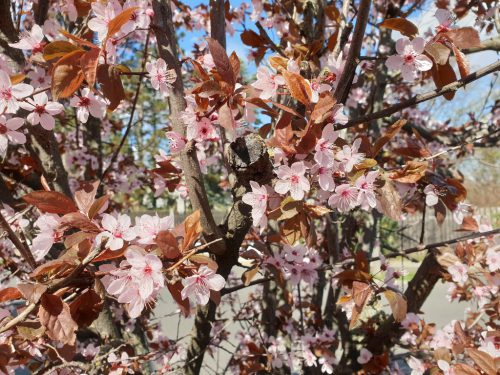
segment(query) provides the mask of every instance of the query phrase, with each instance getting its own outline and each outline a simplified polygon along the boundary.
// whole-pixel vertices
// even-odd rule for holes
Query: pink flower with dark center
[[[146,300],[152,295],[153,291],[163,287],[164,285],[164,280],[162,272],[163,265],[160,259],[154,254],[145,252],[136,247],[130,248],[124,253],[127,261],[131,266],[130,273],[133,277],[134,281],[138,283],[140,296],[145,300]]]
[[[118,215],[116,218],[109,214],[104,214],[101,223],[104,231],[98,234],[96,238],[97,243],[101,242],[106,237],[108,240],[105,246],[111,250],[118,250],[122,248],[125,241],[130,241],[136,238],[136,230],[130,227],[131,223],[131,220],[129,216],[122,214]]]
[[[43,52],[43,43],[44,35],[42,29],[38,24],[34,24],[32,28],[29,32],[24,33],[18,42],[9,44],[12,47],[24,50],[31,50],[32,54],[39,53]]]
[[[304,162],[294,162],[291,167],[284,165],[280,166],[277,171],[277,176],[279,179],[276,183],[274,188],[277,193],[283,195],[289,192],[294,200],[302,200],[307,192],[310,190],[310,184],[308,180],[305,176],[306,168]]]
[[[33,90],[33,87],[27,84],[21,83],[12,86],[9,75],[4,71],[0,69],[0,113],[3,113],[5,111],[8,113],[15,113],[19,108],[19,100],[20,100],[32,94]]]
[[[353,143],[353,144],[350,148],[348,145],[344,145],[341,151],[338,151],[336,155],[337,159],[340,161],[344,171],[349,173],[353,169],[355,165],[360,163],[364,158],[364,153],[359,153],[358,151],[361,144],[361,138],[357,138]]]
[[[243,202],[251,206],[252,208],[252,217],[254,226],[261,226],[263,219],[266,219],[266,213],[268,198],[269,198],[267,190],[265,186],[260,185],[254,181],[250,181],[250,186],[252,191],[244,194],[242,198]]]
[[[285,81],[283,77],[272,72],[267,68],[261,65],[257,71],[257,80],[251,85],[261,91],[260,96],[261,99],[269,99],[275,95],[277,90],[280,85],[284,85]]]
[[[374,190],[375,188],[374,183],[378,175],[378,171],[371,171],[366,174],[361,176],[356,180],[355,185],[359,191],[358,195],[357,204],[361,206],[362,209],[367,210],[376,207],[376,198]]]
[[[150,75],[152,87],[156,90],[160,91],[162,95],[167,96],[170,94],[168,92],[171,87],[172,89],[172,84],[176,81],[177,75],[174,69],[169,69],[165,61],[161,58],[151,62],[146,63],[146,69]]]
[[[462,263],[458,261],[454,264],[448,267],[448,271],[452,277],[452,280],[458,284],[459,285],[463,286],[468,279],[468,271],[467,266]]]
[[[40,124],[43,128],[47,130],[51,130],[54,128],[55,122],[54,116],[60,113],[64,110],[64,106],[60,103],[51,101],[49,101],[46,93],[44,92],[34,95],[33,99],[29,98],[24,102],[20,102],[20,106],[24,109],[31,112],[27,117],[28,122],[34,125]]]
[[[8,146],[9,142],[13,144],[24,144],[26,141],[26,137],[23,133],[17,130],[24,124],[24,119],[16,117],[7,120],[5,116],[0,115],[0,158],[3,158],[5,156]]]
[[[216,274],[213,270],[206,266],[201,266],[195,274],[184,279],[183,282],[184,287],[181,292],[182,299],[191,298],[199,305],[205,305],[208,303],[210,295],[210,290],[219,291],[225,286],[225,279],[220,275]]]
[[[82,123],[86,123],[88,120],[89,114],[96,118],[101,119],[105,116],[106,110],[106,100],[99,96],[98,96],[91,92],[89,88],[83,88],[81,91],[81,95],[72,97],[70,101],[70,106],[77,108],[77,119]]]
[[[334,151],[333,153],[334,144],[338,137],[338,133],[334,129],[334,124],[327,124],[323,129],[321,138],[317,142],[315,148],[315,152],[314,159],[319,165],[323,166],[327,166],[333,163],[334,159]]]
[[[353,187],[349,184],[343,184],[336,187],[335,192],[329,199],[328,204],[333,208],[337,208],[341,212],[346,212],[355,207],[357,203],[358,189]]]
[[[425,45],[425,40],[419,37],[411,40],[405,37],[400,39],[396,42],[396,50],[398,54],[389,57],[386,61],[386,65],[389,69],[400,70],[405,81],[414,81],[418,71],[427,71],[431,69],[433,64],[431,59],[425,55],[423,53]]]

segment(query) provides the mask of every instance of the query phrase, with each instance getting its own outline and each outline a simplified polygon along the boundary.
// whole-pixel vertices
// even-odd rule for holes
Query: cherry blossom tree
[[[0,0],[0,229],[0,371],[5,373],[74,374],[232,373],[237,374],[497,374],[500,370],[499,296],[500,274],[499,230],[467,200],[466,180],[456,167],[460,159],[480,149],[499,146],[498,54],[490,63],[472,63],[472,57],[500,51],[500,4],[495,0],[399,0],[211,1],[197,4],[175,0]],[[448,283],[447,303],[467,302],[465,318],[438,325],[421,310],[438,283]],[[420,234],[410,249],[391,246],[409,218],[420,218]],[[426,223],[431,219],[439,226],[451,219],[457,228],[451,238],[438,242],[426,241]],[[164,312],[179,319],[177,328],[160,324]],[[179,336],[180,323],[193,325],[189,335]]]

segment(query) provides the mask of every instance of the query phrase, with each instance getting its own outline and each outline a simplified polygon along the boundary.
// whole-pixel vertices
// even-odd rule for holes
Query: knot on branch
[[[261,184],[269,183],[273,177],[272,166],[264,140],[258,134],[252,133],[242,137],[238,138],[233,142],[229,146],[226,150],[226,157],[236,180],[235,187],[242,186],[248,187],[250,181],[255,181]]]

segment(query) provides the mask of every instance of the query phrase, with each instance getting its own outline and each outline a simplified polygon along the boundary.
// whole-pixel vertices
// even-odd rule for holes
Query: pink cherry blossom
[[[34,256],[37,261],[42,260],[46,255],[49,251],[54,243],[58,240],[59,234],[57,231],[61,220],[60,217],[54,214],[43,214],[35,221],[34,226],[41,230],[33,240],[31,249]]]
[[[30,83],[33,88],[45,88],[49,86],[51,82],[51,77],[47,72],[46,70],[40,67],[34,67],[34,69],[30,71],[26,76],[30,79]]]
[[[389,69],[396,70],[401,70],[402,75],[404,80],[411,82],[415,80],[418,71],[427,71],[431,69],[433,64],[430,58],[422,54],[425,46],[425,39],[418,37],[410,41],[407,37],[402,37],[396,43],[396,50],[398,54],[390,56],[386,61],[386,65]]]
[[[362,348],[360,352],[360,354],[357,359],[357,362],[360,364],[365,364],[369,362],[373,356],[373,355],[368,349],[364,348]]]
[[[431,184],[429,184],[424,188],[424,192],[426,196],[425,201],[427,206],[433,206],[437,204],[439,200],[439,198],[435,186]]]
[[[21,83],[17,84],[13,86],[10,79],[9,75],[4,71],[0,69],[0,113],[3,113],[6,109],[7,113],[15,113],[19,108],[19,100],[31,95],[33,91],[33,87],[27,84]]]
[[[160,259],[154,254],[141,251],[134,247],[134,248],[126,250],[125,255],[127,261],[131,266],[130,274],[131,274],[134,280],[139,286],[139,295],[145,300],[152,295],[155,289],[157,290],[164,286],[164,279],[162,271],[163,265]]]
[[[188,140],[207,141],[216,138],[216,130],[214,126],[211,121],[207,117],[203,117],[203,118],[187,124],[187,128],[186,135]]]
[[[357,203],[358,189],[353,187],[349,184],[343,184],[336,187],[335,193],[330,196],[328,203],[332,208],[337,208],[341,212],[346,212],[355,207]]]
[[[216,274],[213,270],[206,266],[201,266],[195,274],[184,279],[183,282],[184,287],[181,292],[182,299],[191,298],[199,305],[205,305],[208,303],[210,295],[210,290],[219,291],[225,286],[225,279],[220,275]]]
[[[344,113],[344,106],[341,104],[335,104],[333,108],[332,114],[330,119],[333,123],[338,124],[344,125],[348,122],[348,118]]]
[[[89,113],[94,117],[98,119],[102,119],[105,116],[107,104],[103,98],[92,93],[89,88],[83,88],[80,95],[73,96],[70,100],[70,106],[77,108],[77,118],[81,123],[85,123],[88,121]]]
[[[88,26],[90,30],[95,31],[98,35],[99,40],[103,40],[106,35],[108,30],[108,26],[109,22],[119,14],[122,10],[120,4],[116,1],[109,1],[105,3],[100,2],[92,2],[92,9],[96,17],[93,18],[88,21]]]
[[[3,158],[5,155],[8,147],[8,143],[17,144],[24,144],[26,141],[26,136],[22,132],[17,130],[24,124],[24,119],[16,117],[7,119],[4,115],[0,115],[0,158]]]
[[[358,151],[361,144],[361,138],[357,138],[353,143],[351,147],[347,145],[343,146],[342,150],[338,151],[336,155],[337,160],[339,160],[345,172],[351,172],[355,165],[360,163],[364,158],[364,153],[359,153]]]
[[[170,94],[168,92],[171,87],[172,89],[172,84],[177,80],[177,75],[174,69],[169,69],[166,63],[163,59],[159,58],[159,59],[146,63],[146,68],[151,78],[151,83],[153,88],[160,91],[162,95],[167,96]]]
[[[438,32],[443,32],[448,31],[454,20],[453,14],[448,10],[446,9],[437,9],[435,13],[435,17],[436,17],[439,23],[439,24],[436,28],[437,33]]]
[[[169,142],[169,150],[171,154],[176,154],[183,150],[186,144],[186,142],[185,138],[181,136],[181,135],[174,131],[170,131],[166,132],[166,137]]]
[[[357,200],[357,204],[360,205],[363,210],[368,210],[371,208],[375,208],[377,204],[374,190],[375,188],[374,183],[378,175],[378,171],[371,171],[366,174],[361,176],[356,180],[355,185],[359,191]]]
[[[331,91],[332,87],[330,85],[323,83],[321,83],[316,80],[312,80],[310,83],[311,93],[311,102],[313,103],[317,103],[319,99],[319,97],[321,93]]]
[[[105,246],[111,250],[120,250],[124,245],[124,241],[130,241],[136,238],[136,230],[130,227],[131,223],[131,220],[129,216],[124,214],[119,214],[116,218],[109,214],[104,214],[101,223],[104,231],[98,234],[96,238],[96,242],[100,242],[107,237],[108,240]]]
[[[164,231],[172,229],[174,226],[174,219],[172,215],[167,216],[160,218],[157,214],[154,216],[144,214],[137,219],[135,228],[137,236],[139,238],[138,242],[141,244],[154,244],[157,236],[160,231]]]
[[[454,211],[452,213],[453,219],[458,225],[462,225],[465,215],[466,215],[470,213],[471,206],[470,205],[460,201]]]
[[[302,200],[304,196],[310,189],[310,184],[308,180],[305,176],[306,168],[304,162],[294,162],[291,167],[282,164],[278,169],[276,173],[279,180],[276,183],[274,188],[277,193],[283,195],[289,192],[294,200]]]
[[[410,375],[422,375],[425,373],[426,369],[424,364],[418,359],[412,356],[411,355],[407,361],[407,363],[411,370],[412,370]]]
[[[251,85],[261,91],[260,98],[265,99],[269,99],[275,95],[277,90],[280,85],[284,85],[285,81],[283,77],[272,72],[266,67],[261,65],[257,71],[257,80]]]
[[[500,248],[499,246],[495,246],[488,249],[486,253],[486,262],[488,266],[490,272],[495,272],[499,270],[500,268]]]
[[[24,50],[30,50],[33,54],[43,52],[43,46],[42,42],[44,38],[44,35],[42,29],[38,24],[34,24],[29,32],[24,33],[20,38],[19,42],[8,44],[12,47]]]
[[[28,98],[25,102],[21,102],[20,105],[22,108],[31,112],[27,117],[28,122],[34,125],[40,124],[44,129],[48,130],[52,130],[55,124],[55,120],[53,116],[59,114],[64,110],[64,106],[60,103],[51,101],[49,101],[46,93],[42,91],[41,93],[34,95],[33,98]]]
[[[334,160],[334,155],[333,150],[335,141],[338,137],[338,132],[335,131],[333,124],[327,124],[323,129],[321,138],[317,142],[315,148],[315,152],[314,159],[318,164],[322,166],[326,166],[331,165]]]
[[[258,184],[258,183],[254,181],[250,181],[250,186],[253,191],[243,194],[242,201],[252,207],[252,218],[254,227],[261,226],[265,226],[266,221],[266,216],[267,202],[269,197],[268,195],[267,188]]]
[[[318,181],[320,188],[324,191],[330,192],[334,191],[335,187],[335,182],[333,176],[334,171],[333,167],[334,161],[332,160],[330,165],[325,166],[321,165],[315,165],[311,172],[318,175]]]
[[[467,266],[462,263],[458,261],[454,264],[448,267],[448,271],[452,277],[453,281],[460,285],[464,285],[465,283],[468,279],[468,271]]]

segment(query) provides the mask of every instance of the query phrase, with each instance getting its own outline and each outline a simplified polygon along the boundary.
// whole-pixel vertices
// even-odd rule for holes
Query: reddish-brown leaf
[[[456,81],[456,75],[454,71],[449,62],[443,65],[434,64],[431,70],[432,76],[437,88],[439,89],[446,85]],[[443,95],[448,101],[454,99],[455,91],[451,91]]]
[[[383,21],[382,23],[378,24],[379,27],[383,27],[398,31],[402,34],[411,38],[412,38],[419,34],[419,30],[417,26],[408,20],[403,18],[391,18]]]
[[[78,260],[76,258],[72,259],[68,258],[59,258],[61,259],[56,259],[46,262],[38,267],[34,270],[32,272],[29,276],[35,279],[39,278],[40,276],[44,276],[50,273],[55,274],[64,273],[75,268],[77,265]]]
[[[476,370],[472,367],[466,364],[462,363],[458,363],[451,366],[452,372],[453,374],[460,375],[481,375],[480,372]]]
[[[369,273],[369,264],[368,259],[365,252],[362,250],[357,250],[355,256],[355,268],[362,271]]]
[[[52,339],[65,344],[74,345],[76,338],[76,334],[75,332],[78,327],[75,321],[72,319],[69,306],[58,296],[49,294],[44,294],[41,298],[41,302],[38,314],[41,324],[45,327],[47,335]]]
[[[80,64],[86,81],[88,85],[91,90],[93,88],[96,80],[97,68],[100,53],[100,49],[93,48],[83,54],[80,60]]]
[[[357,307],[362,308],[366,304],[370,297],[373,291],[371,286],[367,283],[358,281],[353,281],[352,297]]]
[[[460,49],[465,49],[479,47],[481,46],[481,43],[478,31],[471,27],[463,27],[465,28],[453,29],[446,32],[446,37],[448,37],[453,43],[456,46]]]
[[[311,114],[311,121],[316,124],[321,123],[329,118],[335,105],[336,101],[331,95],[325,95],[327,96],[320,97],[318,101],[315,105],[313,110]]]
[[[37,303],[40,299],[47,289],[47,286],[43,284],[35,283],[20,283],[17,287],[22,294],[29,302],[33,303]]]
[[[88,212],[88,218],[93,219],[95,215],[97,215],[107,204],[109,199],[109,195],[105,195],[95,200],[95,201],[91,206]]]
[[[282,70],[282,74],[285,80],[287,86],[290,92],[291,96],[303,104],[307,106],[311,103],[311,98],[312,92],[310,86],[304,78],[300,75],[296,73],[290,72],[286,70]]]
[[[407,311],[407,301],[403,295],[392,290],[385,290],[384,295],[388,301],[392,311],[395,320],[399,322],[403,321],[406,317]]]
[[[106,39],[111,37],[115,34],[119,32],[124,25],[128,22],[131,21],[133,15],[135,11],[139,9],[139,7],[132,7],[124,10],[114,18],[108,23],[108,29]]]
[[[234,72],[230,61],[225,50],[218,41],[212,38],[207,38],[207,43],[215,65],[217,70],[223,81],[227,82],[233,88],[236,82],[236,81]]]
[[[178,242],[175,236],[169,231],[160,231],[156,237],[156,243],[158,247],[162,253],[164,258],[169,259],[175,259],[177,258],[182,254],[178,246]]]
[[[199,265],[205,265],[211,269],[215,272],[216,272],[218,268],[218,264],[211,258],[205,255],[201,254],[195,254],[190,257],[189,258],[190,262],[192,262]]]
[[[242,42],[246,45],[252,47],[259,47],[265,44],[265,42],[261,36],[252,30],[244,30],[240,35]]]
[[[240,74],[240,60],[236,53],[236,52],[233,51],[229,57],[230,62],[234,73],[235,80],[237,80]]]
[[[453,44],[452,43],[453,50],[459,70],[461,78],[464,78],[470,74],[470,66],[469,62],[464,54]]]
[[[408,161],[403,169],[397,170],[390,174],[390,178],[395,181],[403,183],[414,183],[418,181],[423,177],[424,177],[428,166],[428,161]]]
[[[199,236],[203,230],[200,221],[200,211],[196,210],[184,220],[184,237],[182,245],[182,252],[186,252],[190,248],[193,243]]]
[[[27,203],[35,206],[43,212],[59,214],[65,214],[78,211],[78,209],[73,201],[69,198],[61,193],[53,191],[34,191],[22,197]]]
[[[401,219],[402,209],[402,202],[400,197],[392,181],[385,179],[385,183],[382,187],[378,189],[379,196],[380,208],[383,214],[396,221],[398,221]]]
[[[104,95],[110,102],[108,108],[111,112],[116,108],[125,97],[125,93],[120,76],[120,71],[112,65],[107,64],[103,64],[98,66],[97,71],[97,80],[101,85],[101,89]]]
[[[167,283],[167,286],[174,300],[178,305],[181,311],[185,317],[188,317],[190,313],[190,306],[189,299],[182,299],[181,294],[183,287],[182,283],[179,281],[173,284]]]
[[[218,111],[219,116],[218,119],[221,126],[226,129],[229,133],[230,134],[234,134],[234,133],[236,126],[236,122],[231,109],[227,104],[222,105],[220,109]]]
[[[70,97],[75,91],[79,89],[84,79],[84,75],[80,65],[80,59],[86,51],[80,50],[76,50],[67,54],[58,60],[52,71],[52,77],[51,90],[54,101],[56,100]]]
[[[443,65],[447,63],[451,52],[450,49],[443,44],[438,42],[432,42],[434,43],[429,43],[425,46],[425,50],[433,59],[437,64]]]
[[[71,228],[77,228],[85,232],[92,233],[98,233],[101,231],[97,225],[92,222],[89,218],[80,212],[71,212],[73,213],[65,214],[62,218],[60,225],[61,228],[65,230]]]
[[[375,157],[384,146],[400,131],[402,127],[406,124],[407,120],[403,119],[400,119],[387,128],[384,134],[378,139],[376,141],[372,148],[371,157]]]
[[[1,290],[0,291],[0,302],[4,302],[15,299],[19,299],[23,298],[23,296],[21,292],[18,288],[14,287],[8,287]]]
[[[100,255],[93,259],[92,263],[95,263],[109,260],[116,259],[123,257],[125,252],[128,248],[124,246],[122,249],[114,251],[114,250],[107,249],[100,254]]]
[[[248,286],[254,277],[258,274],[260,267],[257,265],[248,269],[243,273],[242,278],[243,284],[246,286]]]
[[[85,39],[83,39],[72,34],[63,29],[61,29],[59,30],[62,35],[76,42],[77,44],[78,45],[87,47],[92,48],[98,48],[98,47],[89,41]]]
[[[358,281],[366,283],[370,282],[372,280],[372,276],[369,274],[363,271],[359,270],[353,270],[349,269],[351,270],[345,270],[333,276],[335,278],[339,279],[339,282],[352,288],[352,284],[354,281]]]
[[[60,40],[62,41],[56,41],[48,43],[44,48],[43,52],[43,56],[46,61],[54,60],[62,57],[71,52],[78,50],[82,51],[84,50],[80,47],[67,41]]]
[[[74,197],[76,204],[81,212],[88,214],[90,208],[94,202],[97,191],[99,185],[99,181],[96,181],[83,184],[81,188],[75,192]]]
[[[89,288],[89,290],[77,297],[70,305],[70,310],[71,316],[78,326],[83,327],[89,326],[99,315],[102,310],[103,306],[103,301],[99,295],[93,290]]]
[[[479,368],[487,374],[498,374],[495,364],[494,358],[487,353],[473,348],[469,348],[465,351],[469,356]]]

